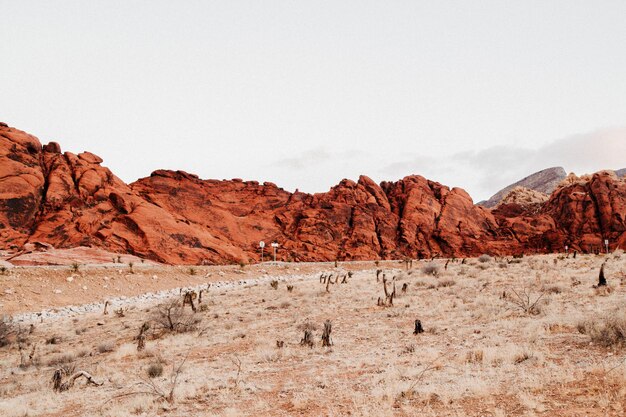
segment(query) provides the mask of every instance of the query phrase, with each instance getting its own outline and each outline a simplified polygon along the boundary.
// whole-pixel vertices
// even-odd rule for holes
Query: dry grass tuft
[[[579,332],[590,337],[591,341],[605,347],[623,347],[626,343],[626,313],[621,312],[617,314],[584,321],[578,323],[577,328]]]

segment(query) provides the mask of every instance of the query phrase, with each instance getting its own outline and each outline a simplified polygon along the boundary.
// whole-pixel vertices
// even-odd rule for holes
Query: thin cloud
[[[403,161],[390,163],[381,169],[381,173],[401,176],[416,173],[451,186],[460,186],[469,191],[471,195],[487,198],[502,188],[536,171],[555,166],[563,166],[566,171],[581,174],[594,172],[604,169],[618,169],[626,167],[626,127],[615,127],[561,138],[535,149],[512,146],[495,146],[480,150],[459,152],[448,158],[442,157],[419,156]]]

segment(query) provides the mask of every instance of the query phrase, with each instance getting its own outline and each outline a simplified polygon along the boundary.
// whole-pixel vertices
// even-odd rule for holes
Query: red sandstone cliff
[[[63,153],[56,142],[43,146],[37,138],[2,124],[0,128],[0,248],[18,250],[27,242],[45,242],[59,248],[94,246],[173,264],[219,263],[258,260],[258,240],[277,241],[281,244],[280,258],[306,260],[361,259],[444,256],[475,256],[483,253],[502,254],[560,250],[565,243],[578,250],[594,250],[605,237],[626,248],[626,182],[608,172],[568,183],[555,191],[547,202],[531,210],[517,204],[503,204],[493,210],[475,206],[467,193],[458,187],[452,189],[419,176],[410,176],[398,181],[379,184],[362,175],[357,182],[345,180],[327,192],[318,194],[290,193],[270,183],[204,180],[181,171],[155,171],[151,176],[127,185],[103,166],[100,158],[88,152],[79,154]]]

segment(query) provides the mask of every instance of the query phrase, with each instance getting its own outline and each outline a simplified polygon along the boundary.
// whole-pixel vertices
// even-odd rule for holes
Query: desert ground
[[[150,264],[127,265],[123,264],[50,267],[17,267],[0,273],[0,310],[5,317],[0,333],[0,415],[5,416],[502,416],[618,416],[626,414],[626,367],[623,346],[626,335],[626,256],[620,251],[606,255],[547,255],[497,259],[486,256],[474,259],[295,264],[212,267],[169,267]],[[323,346],[322,337],[326,322],[331,323],[330,346]],[[608,285],[595,288],[602,263]],[[193,299],[195,311],[182,303],[186,293]],[[414,334],[416,319],[420,321],[424,331]],[[303,343],[305,332],[310,333],[312,344]],[[70,307],[89,303],[88,309]],[[104,315],[103,302],[111,301]]]

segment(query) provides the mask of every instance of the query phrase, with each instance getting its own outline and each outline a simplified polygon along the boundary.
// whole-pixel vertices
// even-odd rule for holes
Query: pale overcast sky
[[[186,170],[205,178],[271,181],[291,191],[321,192],[345,178],[366,174],[377,181],[394,180],[417,173],[447,185],[464,187],[477,201],[533,171],[556,165],[578,173],[626,166],[626,1],[527,1],[235,1],[1,1],[0,48],[0,120],[38,136],[42,142],[59,141],[65,151],[94,151],[121,178],[129,183],[159,168]]]

